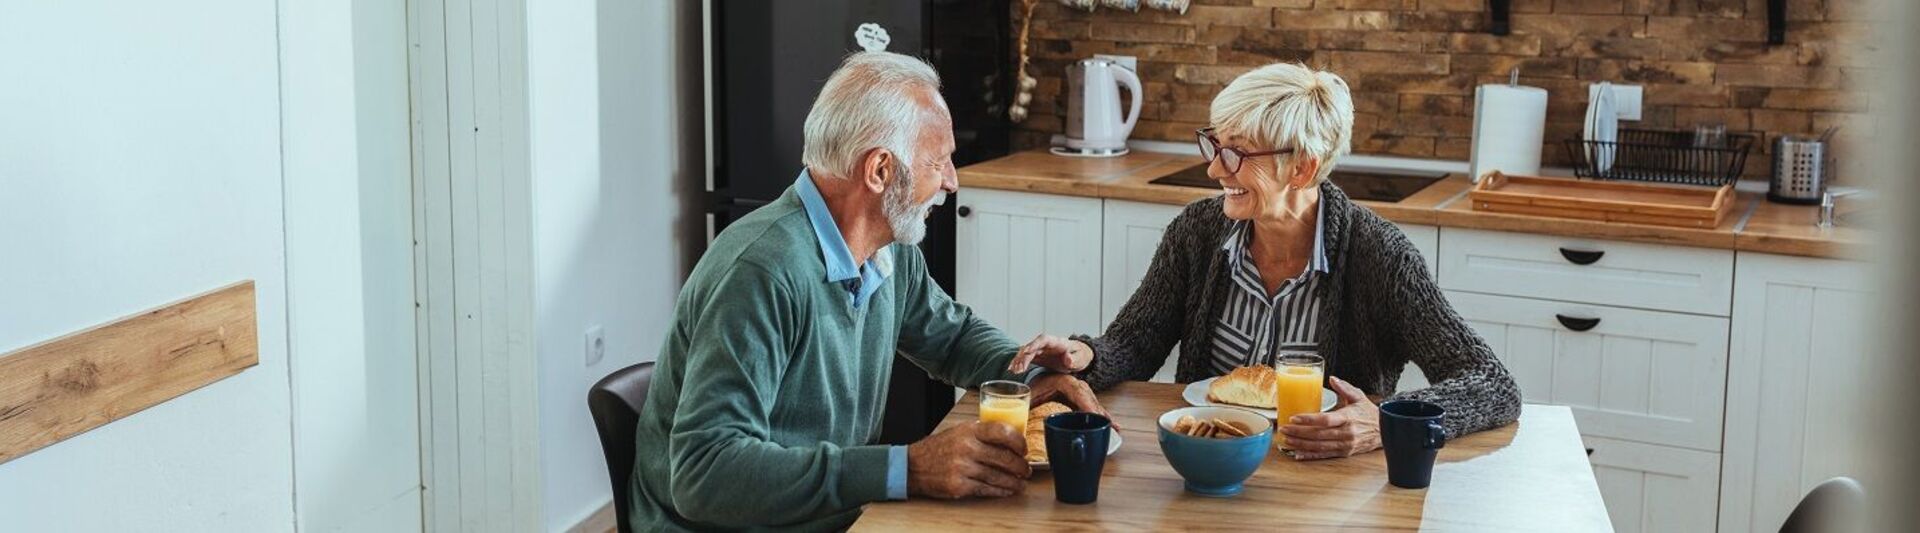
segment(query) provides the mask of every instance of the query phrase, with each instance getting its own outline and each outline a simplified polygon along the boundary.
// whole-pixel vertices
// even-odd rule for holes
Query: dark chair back
[[[615,371],[602,379],[590,388],[587,399],[605,457],[614,495],[613,499],[620,533],[632,533],[629,521],[629,482],[634,470],[636,447],[635,435],[638,417],[645,403],[654,368],[654,362],[644,362]]]
[[[1858,482],[1848,477],[1835,477],[1819,484],[1804,496],[1785,521],[1780,529],[1781,533],[1845,532],[1865,531],[1865,491]]]

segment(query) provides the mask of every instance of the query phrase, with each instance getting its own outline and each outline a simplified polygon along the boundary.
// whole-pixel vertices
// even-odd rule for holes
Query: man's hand
[[[1031,470],[1025,459],[1026,443],[1020,432],[1003,424],[974,421],[949,428],[908,446],[908,488],[911,495],[947,499],[974,497],[1006,497],[1023,491]]]
[[[1113,419],[1100,403],[1091,389],[1084,381],[1067,374],[1045,373],[1033,379],[1029,384],[1031,388],[1031,404],[1037,405],[1052,401],[1059,401],[1068,405],[1076,411],[1092,412]]]
[[[1377,406],[1358,388],[1336,377],[1329,377],[1328,382],[1339,398],[1339,405],[1330,412],[1295,415],[1281,430],[1286,447],[1293,451],[1294,459],[1303,460],[1344,457],[1381,448],[1381,438],[1378,425],[1379,415]]]
[[[1008,372],[1018,374],[1026,372],[1031,364],[1066,373],[1078,372],[1085,369],[1093,357],[1093,350],[1085,343],[1049,335],[1039,335],[1019,349],[1007,368]]]

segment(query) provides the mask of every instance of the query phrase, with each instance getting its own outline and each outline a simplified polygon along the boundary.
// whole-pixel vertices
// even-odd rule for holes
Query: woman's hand
[[[1306,460],[1345,457],[1381,448],[1381,439],[1378,426],[1379,415],[1377,407],[1360,389],[1336,377],[1329,377],[1328,382],[1340,399],[1336,409],[1328,412],[1296,415],[1281,429],[1286,447],[1293,451],[1293,457],[1298,460]]]
[[[1066,373],[1078,372],[1085,369],[1093,356],[1093,349],[1084,343],[1049,335],[1040,335],[1019,349],[1007,368],[1008,372],[1018,374],[1026,372],[1032,364]]]

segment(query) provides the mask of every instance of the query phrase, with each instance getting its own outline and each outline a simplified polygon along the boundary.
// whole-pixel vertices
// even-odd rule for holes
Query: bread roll
[[[1277,375],[1272,367],[1261,365],[1238,368],[1212,382],[1208,391],[1208,400],[1212,402],[1269,409],[1277,408]]]
[[[1048,402],[1030,409],[1024,435],[1027,445],[1026,460],[1030,463],[1044,463],[1049,461],[1045,446],[1045,433],[1044,422],[1047,417],[1056,414],[1071,412],[1071,408],[1059,402]]]

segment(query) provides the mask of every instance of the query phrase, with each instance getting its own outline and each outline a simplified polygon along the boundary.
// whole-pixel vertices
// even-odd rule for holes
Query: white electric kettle
[[[1065,147],[1054,147],[1054,153],[1064,155],[1107,157],[1126,154],[1128,150],[1125,142],[1135,125],[1140,113],[1143,93],[1140,80],[1133,71],[1111,60],[1096,58],[1078,61],[1068,67],[1068,78],[1070,89],[1067,114]],[[1130,110],[1122,118],[1120,92],[1122,85],[1131,93]]]

